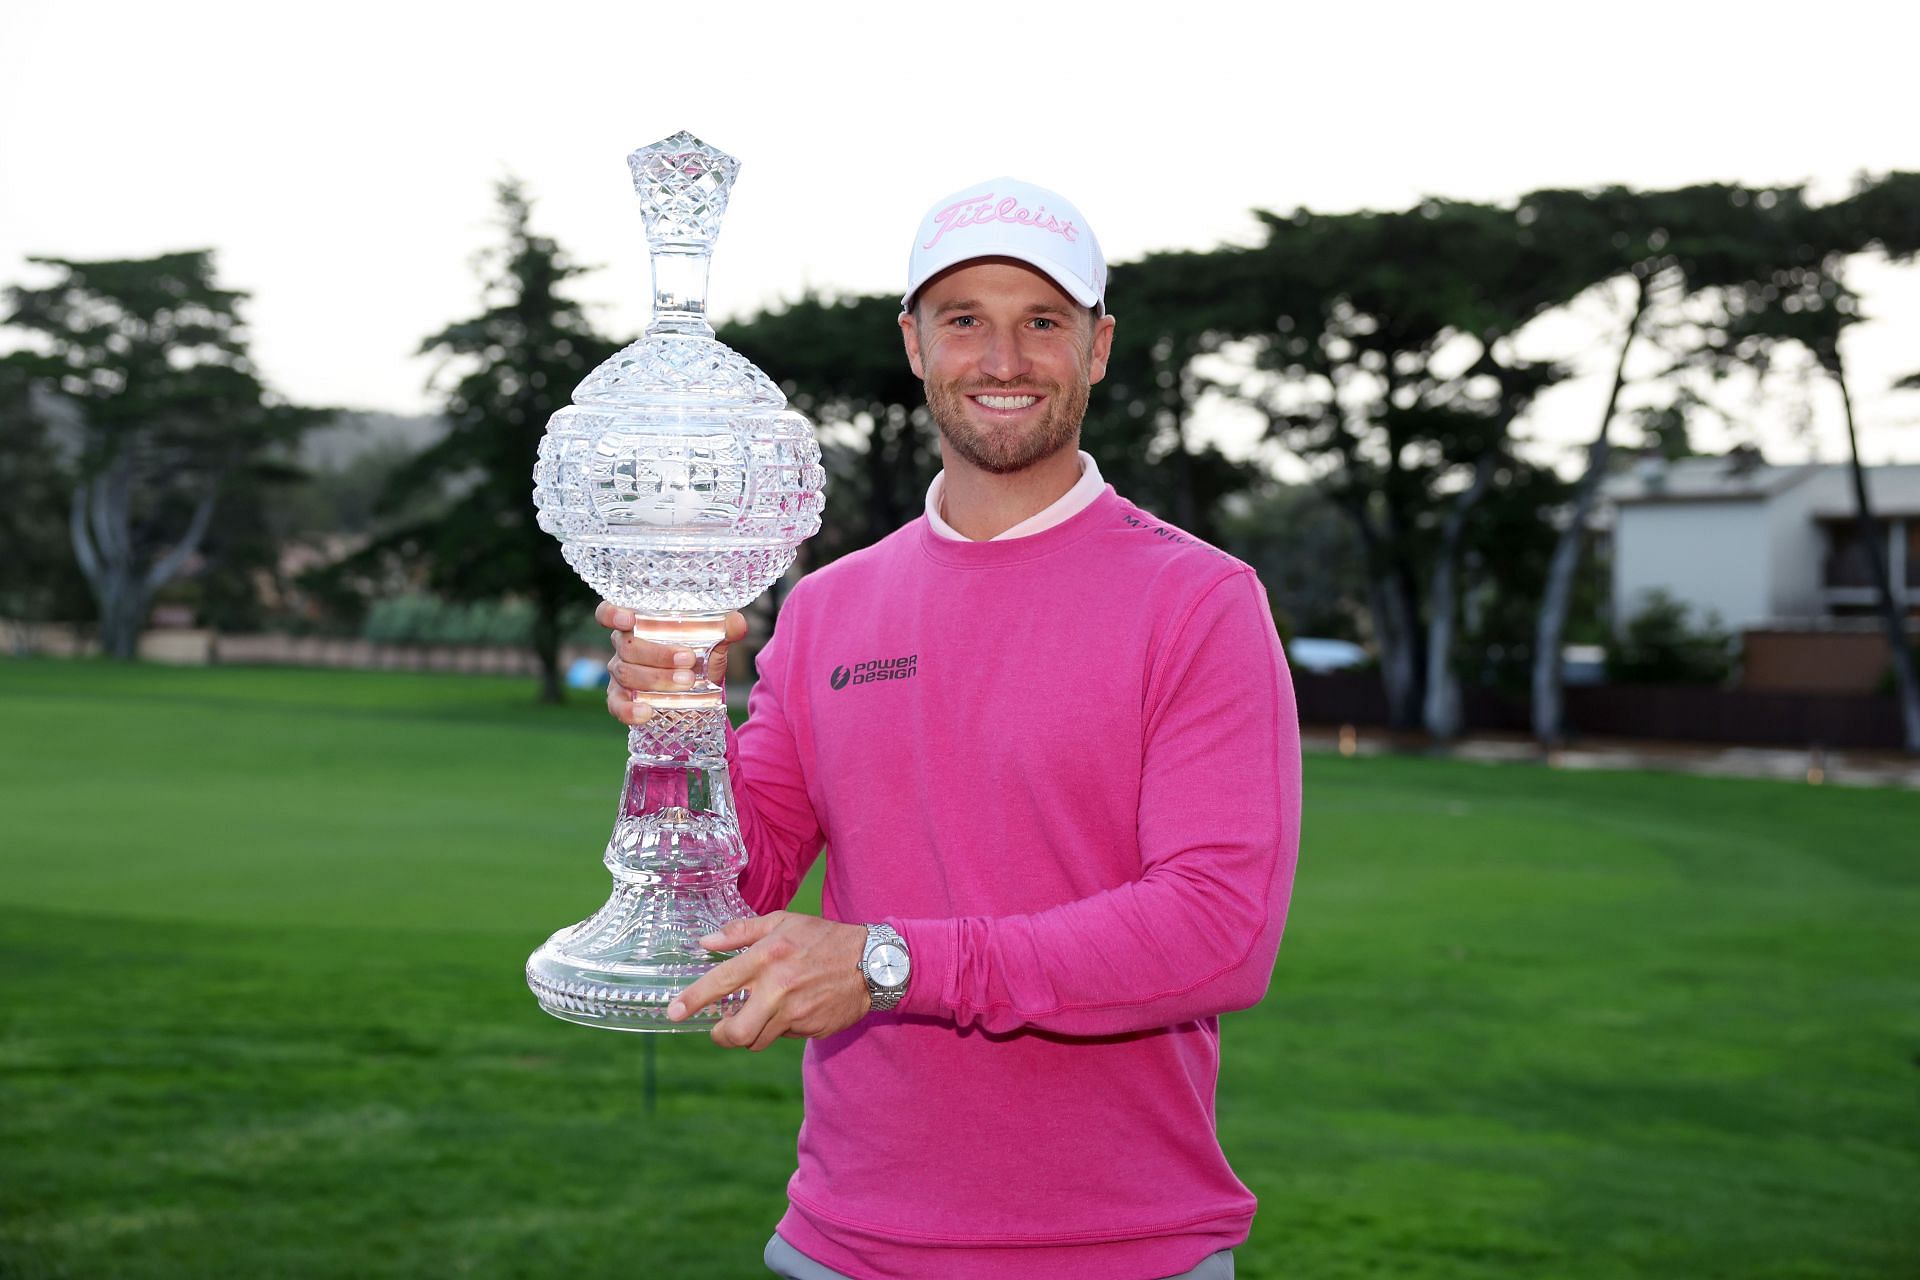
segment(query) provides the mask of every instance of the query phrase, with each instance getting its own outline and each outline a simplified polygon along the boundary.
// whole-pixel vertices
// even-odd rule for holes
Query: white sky
[[[1425,194],[1496,200],[1548,185],[1806,182],[1838,195],[1857,172],[1920,168],[1920,115],[1911,98],[1920,7],[1903,4],[1318,5],[760,4],[139,4],[9,0],[0,17],[0,283],[34,278],[26,256],[129,257],[211,245],[226,285],[248,290],[254,353],[272,387],[298,401],[402,412],[432,410],[419,340],[477,305],[471,256],[493,240],[493,183],[517,174],[536,198],[536,225],[598,271],[578,286],[610,333],[631,336],[646,321],[647,259],[623,159],[627,151],[685,127],[744,162],[713,271],[713,310],[727,316],[814,289],[860,293],[898,288],[912,226],[932,199],[979,179],[1010,172],[1059,190],[1080,205],[1113,260],[1252,237],[1251,209],[1403,207]],[[1890,378],[1920,368],[1920,267],[1860,272],[1870,315],[1849,344],[1868,457],[1920,462],[1920,394],[1885,395]],[[1785,386],[1738,402],[1776,459],[1842,456],[1836,409],[1817,395],[1811,431],[1791,432],[1797,399]],[[1584,440],[1605,397],[1600,377],[1555,390],[1536,409],[1535,432],[1547,440]]]

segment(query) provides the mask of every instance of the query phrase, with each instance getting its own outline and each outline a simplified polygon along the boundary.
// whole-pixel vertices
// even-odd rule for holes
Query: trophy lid
[[[707,278],[711,255],[740,165],[735,158],[683,131],[632,152],[627,158],[649,240],[654,288],[653,317],[644,336],[601,364],[573,392],[576,405],[674,407],[697,410],[782,410],[787,404],[784,394],[758,367],[717,340],[706,318]]]

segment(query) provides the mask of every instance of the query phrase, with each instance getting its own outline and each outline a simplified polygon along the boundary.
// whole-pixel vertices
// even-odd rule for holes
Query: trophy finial
[[[628,161],[650,242],[712,243],[726,212],[729,193],[740,167],[738,160],[684,130],[629,154]]]

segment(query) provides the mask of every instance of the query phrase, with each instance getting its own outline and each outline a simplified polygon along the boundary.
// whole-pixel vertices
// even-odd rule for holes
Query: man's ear
[[[1102,315],[1094,320],[1090,357],[1089,384],[1097,383],[1103,379],[1107,371],[1116,320],[1110,315]]]
[[[911,311],[903,311],[899,317],[899,321],[906,353],[910,368],[916,377],[924,381],[925,374],[916,320]]]

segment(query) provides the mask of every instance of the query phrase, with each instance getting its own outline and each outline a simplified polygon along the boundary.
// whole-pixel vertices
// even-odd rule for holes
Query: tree
[[[1768,256],[1769,265],[1729,291],[1727,314],[1702,346],[1702,358],[1721,371],[1737,362],[1765,372],[1777,346],[1792,342],[1807,351],[1837,389],[1848,439],[1850,477],[1855,496],[1858,537],[1866,550],[1901,707],[1906,750],[1920,755],[1920,684],[1904,619],[1892,593],[1884,533],[1872,512],[1842,345],[1845,331],[1862,318],[1858,298],[1845,281],[1848,257],[1875,247],[1898,261],[1920,254],[1919,174],[1896,174],[1882,181],[1865,183],[1852,199],[1821,209],[1809,207],[1797,187],[1759,193],[1754,201],[1787,249]]]
[[[538,528],[531,490],[532,471],[549,416],[568,403],[571,391],[616,345],[593,330],[580,303],[562,295],[563,284],[586,270],[571,263],[553,240],[532,231],[530,202],[519,183],[508,179],[496,188],[506,239],[477,261],[483,276],[483,310],[425,339],[420,351],[446,357],[435,386],[450,367],[458,374],[444,389],[447,433],[394,473],[382,506],[399,521],[362,553],[361,561],[390,554],[424,567],[430,587],[451,598],[472,601],[519,595],[532,603],[530,643],[540,665],[539,699],[550,704],[565,700],[558,653],[572,614],[591,609],[591,593],[564,559],[559,542]]]
[[[1363,635],[1359,603],[1366,598],[1366,581],[1355,530],[1318,487],[1304,484],[1287,485],[1269,481],[1224,500],[1221,519],[1222,548],[1253,567],[1263,583],[1277,617],[1286,619],[1282,634],[1357,640]]]
[[[0,578],[0,620],[23,627],[22,633],[9,639],[9,647],[30,651],[32,625],[58,619],[70,620],[88,616],[90,601],[76,562],[67,530],[70,495],[74,487],[71,450],[37,405],[33,384],[20,365],[0,359],[0,493],[7,495],[0,507]]]
[[[8,323],[29,332],[33,346],[5,360],[66,418],[75,436],[74,484],[67,513],[74,558],[95,600],[103,651],[116,658],[131,659],[155,593],[187,569],[212,523],[224,489],[243,485],[266,465],[274,450],[313,422],[319,412],[286,405],[267,394],[251,366],[239,306],[246,295],[216,286],[210,249],[137,260],[83,262],[52,258],[31,259],[59,274],[45,288],[10,287]]]
[[[1270,434],[1310,464],[1323,490],[1352,519],[1368,567],[1369,607],[1393,724],[1405,728],[1422,722],[1435,737],[1448,738],[1460,728],[1450,653],[1460,591],[1459,556],[1473,512],[1502,470],[1515,422],[1539,392],[1565,373],[1555,365],[1521,359],[1511,338],[1533,318],[1563,303],[1591,282],[1550,237],[1522,237],[1514,210],[1433,200],[1401,213],[1264,215],[1266,242],[1242,254],[1230,275],[1237,301],[1229,328],[1254,343],[1254,372],[1235,392],[1267,417]]]
[[[1098,459],[1103,477],[1132,500],[1206,541],[1217,543],[1222,540],[1221,502],[1227,495],[1246,492],[1262,479],[1257,468],[1228,458],[1216,445],[1196,439],[1190,431],[1195,410],[1212,383],[1200,374],[1197,361],[1232,339],[1235,256],[1217,252],[1168,252],[1113,266],[1108,292],[1117,319],[1105,380],[1093,388],[1082,430],[1082,446]]]
[[[1684,307],[1690,302],[1719,303],[1725,292],[1778,265],[1793,266],[1805,250],[1769,213],[1779,195],[1719,183],[1667,191],[1639,193],[1616,187],[1593,192],[1552,190],[1530,193],[1519,204],[1529,235],[1550,233],[1563,252],[1585,259],[1587,275],[1608,285],[1626,284],[1626,305],[1607,400],[1563,519],[1539,605],[1533,646],[1532,727],[1537,742],[1549,748],[1565,737],[1562,660],[1568,616],[1591,513],[1607,468],[1631,356],[1637,344],[1660,342],[1663,331],[1685,327]]]
[[[1509,455],[1477,509],[1462,552],[1462,577],[1471,584],[1463,593],[1455,673],[1463,681],[1523,694],[1531,670],[1535,616],[1557,539],[1555,515],[1566,506],[1569,488],[1552,468]],[[1598,610],[1608,593],[1605,579],[1589,572],[1578,579],[1572,621],[1583,639],[1599,639],[1604,633]]]

